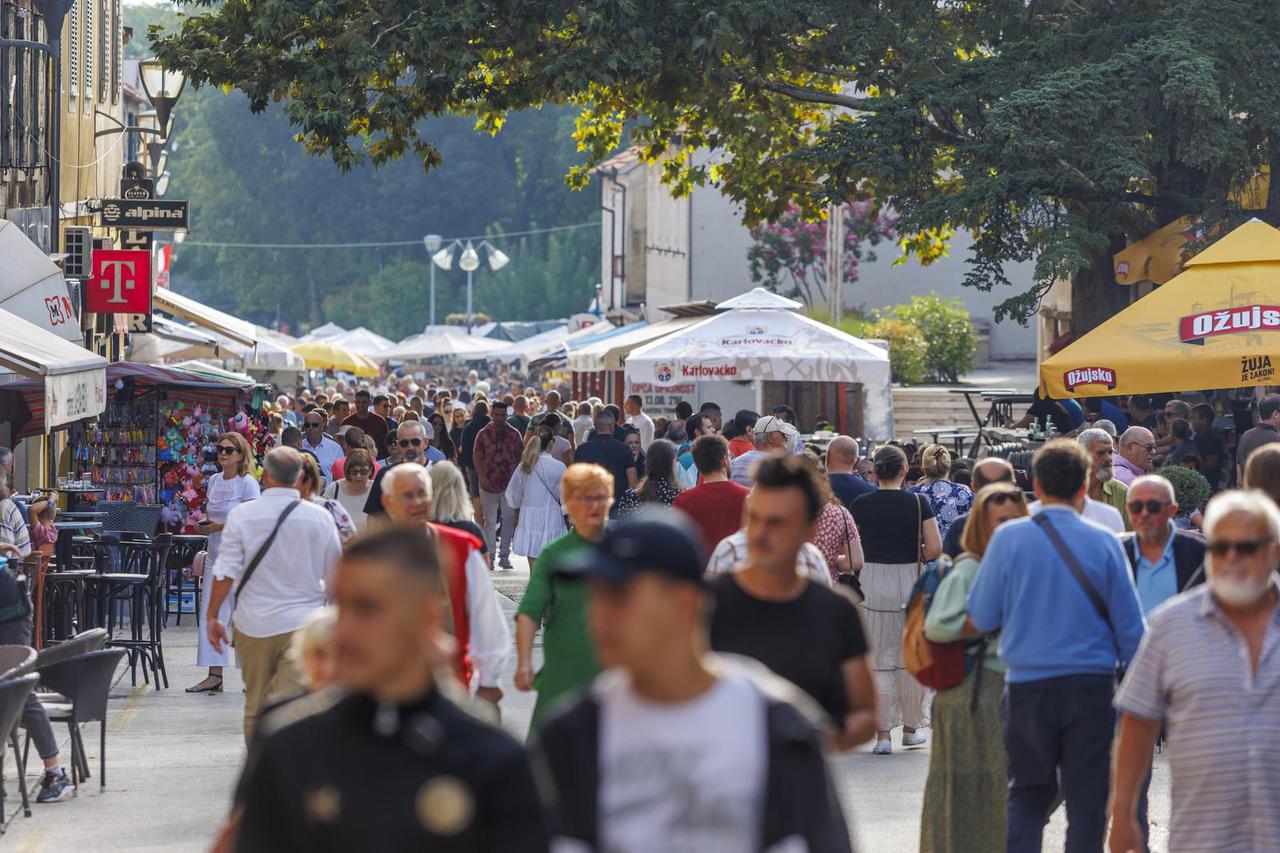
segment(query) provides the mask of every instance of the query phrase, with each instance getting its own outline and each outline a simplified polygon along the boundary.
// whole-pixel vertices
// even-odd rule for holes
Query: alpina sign
[[[136,199],[103,199],[100,215],[100,225],[108,227],[118,227],[145,230],[189,230],[189,201],[183,200]]]

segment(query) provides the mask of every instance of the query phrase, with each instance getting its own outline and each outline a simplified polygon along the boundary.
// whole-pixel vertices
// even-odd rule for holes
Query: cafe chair
[[[141,663],[144,683],[150,683],[154,676],[156,688],[169,686],[163,653],[162,638],[165,585],[165,571],[172,538],[166,533],[151,539],[124,539],[114,546],[117,550],[120,570],[105,572],[90,579],[95,586],[100,607],[104,610],[109,639],[106,646],[124,649],[128,652],[132,684],[136,685],[137,666]],[[129,637],[117,634],[117,619],[123,621],[124,604],[129,604]]]
[[[84,723],[100,722],[100,762],[99,777],[100,789],[105,789],[106,723],[109,690],[118,665],[128,652],[122,648],[109,648],[44,665],[37,664],[36,671],[42,684],[59,694],[60,701],[42,700],[51,721],[66,721],[70,733],[72,782],[77,785],[91,776],[80,728]],[[30,741],[29,735],[23,750],[29,749]]]
[[[35,674],[25,674],[0,680],[0,732],[16,733],[16,725],[22,714],[26,702],[39,680],[39,676]],[[10,738],[18,767],[18,781],[25,817],[31,817],[30,806],[25,781],[25,762],[17,748],[15,734]],[[2,784],[5,746],[4,738],[0,738],[0,819],[5,814],[5,792]],[[0,820],[0,832],[3,832],[3,819]]]

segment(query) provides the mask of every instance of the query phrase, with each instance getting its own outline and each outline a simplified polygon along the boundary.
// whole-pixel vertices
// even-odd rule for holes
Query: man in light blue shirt
[[[327,487],[332,479],[331,469],[334,463],[345,456],[342,446],[324,433],[327,422],[324,409],[314,409],[304,414],[302,449],[311,453],[316,457],[324,482],[321,488]]]
[[[1145,614],[1149,615],[1162,603],[1202,581],[1205,546],[1203,540],[1177,529],[1173,522],[1178,510],[1175,493],[1169,481],[1158,475],[1146,475],[1135,479],[1130,487],[1128,508],[1134,529],[1134,534],[1122,537],[1121,542],[1132,569],[1140,602]]]
[[[968,597],[969,617],[982,633],[1000,630],[999,652],[1007,667],[1003,730],[1009,767],[1008,846],[1009,851],[1040,851],[1044,823],[1061,787],[1068,811],[1067,853],[1101,850],[1105,834],[1110,752],[1116,717],[1111,705],[1117,666],[1126,664],[1134,654],[1146,627],[1126,558],[1114,534],[1077,514],[1084,504],[1090,461],[1087,452],[1073,440],[1048,442],[1033,458],[1035,492],[1043,507],[1038,518],[1015,519],[1003,525],[994,533]],[[1054,531],[1078,564],[1107,611],[1104,618],[1052,540]]]

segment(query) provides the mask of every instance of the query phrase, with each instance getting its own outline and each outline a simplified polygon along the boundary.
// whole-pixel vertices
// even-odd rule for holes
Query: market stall
[[[1197,389],[1219,389],[1280,384],[1276,371],[1280,364],[1280,231],[1258,220],[1251,219],[1185,263],[1184,271],[1040,364],[1040,385],[1051,398],[1163,393]]]
[[[121,362],[107,366],[109,393],[104,412],[94,421],[73,424],[68,448],[67,478],[102,489],[99,501],[128,505],[142,515],[158,520],[170,532],[194,532],[196,523],[203,518],[204,478],[218,470],[214,455],[217,435],[232,428],[242,432],[259,451],[271,444],[260,422],[245,412],[249,386],[175,368]]]
[[[688,400],[696,408],[705,401],[716,401],[727,414],[742,408],[762,411],[781,402],[792,406],[806,427],[825,420],[842,432],[876,440],[892,437],[892,410],[889,352],[796,312],[798,304],[758,287],[748,293],[717,305],[723,312],[633,350],[625,361],[628,393]]]
[[[575,399],[581,399],[594,395],[603,399],[622,400],[629,392],[626,388],[624,369],[626,359],[633,351],[646,344],[682,330],[707,318],[707,313],[696,316],[680,316],[636,325],[572,350],[567,354],[567,369],[571,371]],[[661,400],[653,400],[659,411],[666,410]]]

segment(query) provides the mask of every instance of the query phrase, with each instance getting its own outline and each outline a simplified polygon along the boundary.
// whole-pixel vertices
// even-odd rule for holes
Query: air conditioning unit
[[[64,274],[69,278],[85,279],[90,278],[92,271],[93,232],[91,227],[79,226],[67,226],[64,230],[64,249],[66,256],[64,263]]]

